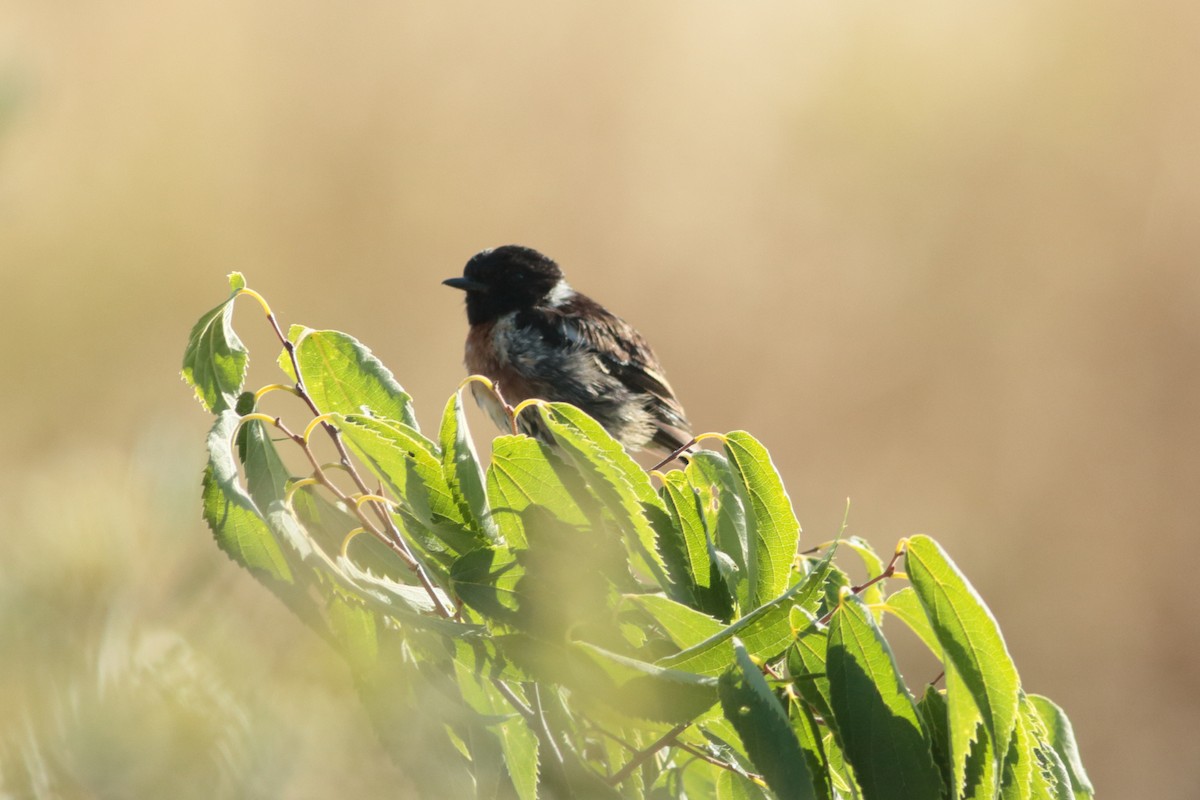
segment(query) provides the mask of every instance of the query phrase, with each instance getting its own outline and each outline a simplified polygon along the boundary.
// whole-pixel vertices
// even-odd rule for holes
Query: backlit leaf
[[[208,436],[209,462],[204,474],[203,487],[203,512],[219,546],[237,562],[251,571],[261,572],[267,577],[290,583],[293,577],[286,559],[259,508],[241,486],[232,447],[232,436],[241,418],[233,410],[227,410],[219,414]]]
[[[724,626],[718,620],[661,595],[627,595],[624,600],[644,611],[661,626],[674,644],[682,650],[695,645],[720,633]]]
[[[538,408],[543,420],[560,450],[579,473],[596,498],[611,515],[613,522],[622,533],[634,564],[655,578],[661,588],[668,584],[662,559],[658,549],[658,534],[651,524],[648,512],[669,520],[665,506],[651,485],[648,476],[625,451],[599,424],[575,407],[561,403],[551,403]]]
[[[730,648],[733,637],[739,637],[748,651],[757,658],[770,659],[781,653],[796,636],[790,624],[790,611],[795,606],[811,610],[816,608],[835,548],[830,548],[818,566],[781,595],[696,645],[659,660],[658,664],[701,674],[716,675],[726,668],[732,656]]]
[[[1072,726],[1064,711],[1045,696],[1030,694],[1027,701],[1040,719],[1044,727],[1046,740],[1060,759],[1069,779],[1071,790],[1077,800],[1084,800],[1094,797],[1095,791],[1084,769],[1079,753]]]
[[[832,709],[837,719],[841,743],[866,797],[878,800],[940,797],[942,789],[941,779],[932,759],[930,744],[915,705],[902,680],[890,648],[862,600],[853,594],[846,594],[830,623],[826,665]]]
[[[729,460],[740,480],[736,485],[747,512],[747,564],[752,604],[760,605],[777,596],[786,589],[797,546],[800,528],[787,493],[766,449],[748,433],[736,430],[722,439]]]
[[[944,661],[954,665],[978,708],[994,748],[993,757],[998,760],[1007,750],[1015,727],[1020,683],[1016,670],[995,620],[978,594],[936,542],[926,536],[914,536],[907,542],[906,571],[942,648]]]
[[[244,383],[249,357],[248,351],[232,327],[233,303],[244,283],[239,272],[230,275],[232,292],[229,298],[203,315],[192,328],[185,351],[181,374],[186,383],[194,388],[196,397],[206,410],[217,413],[233,408]]]
[[[539,507],[565,524],[577,528],[590,527],[590,522],[552,464],[553,455],[546,444],[524,435],[498,436],[493,442],[492,458],[487,475],[487,490],[489,505],[500,532],[510,547],[526,547],[526,541],[522,513],[531,506]]]
[[[445,408],[439,433],[443,472],[449,489],[467,523],[481,531],[489,541],[495,542],[499,540],[499,530],[491,515],[483,474],[475,448],[468,432],[462,402],[462,394],[459,390],[452,395]]]
[[[443,543],[452,555],[465,553],[486,542],[483,535],[468,528],[447,482],[436,446],[413,429],[401,423],[367,416],[333,414],[331,421],[339,428],[343,440],[377,478],[393,493],[400,504],[421,526]]]
[[[719,679],[718,691],[724,715],[737,731],[752,762],[777,797],[789,800],[816,800],[819,796],[804,753],[783,707],[740,641],[735,638],[732,644],[736,661]]]
[[[351,336],[337,331],[302,329],[293,341],[304,385],[308,394],[322,413],[334,412],[346,415],[368,415],[400,422],[414,430],[418,429],[410,397],[395,379],[391,372],[375,357],[367,347]]]

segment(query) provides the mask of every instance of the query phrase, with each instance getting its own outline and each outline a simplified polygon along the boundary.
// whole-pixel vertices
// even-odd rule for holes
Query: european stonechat
[[[530,398],[571,403],[590,415],[627,448],[675,451],[691,440],[691,427],[649,344],[633,327],[569,285],[556,262],[531,248],[508,245],[482,251],[466,262],[463,276],[445,280],[443,284],[465,291],[469,326],[464,359],[469,372],[489,377],[511,405]],[[535,415],[523,414],[519,422],[525,432],[537,436]],[[476,393],[477,400],[503,428],[508,424]]]

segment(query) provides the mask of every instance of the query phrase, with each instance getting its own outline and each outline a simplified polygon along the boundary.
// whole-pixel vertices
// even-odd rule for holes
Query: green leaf
[[[793,695],[789,702],[789,714],[793,728],[807,761],[809,772],[813,779],[817,797],[821,800],[832,800],[833,792],[830,780],[830,770],[825,755],[821,731],[808,705]]]
[[[786,590],[797,547],[800,528],[787,493],[766,449],[747,432],[736,431],[724,437],[723,441],[727,455],[739,479],[736,485],[747,513],[747,564],[751,603],[758,606]]]
[[[1094,797],[1095,791],[1083,767],[1071,723],[1062,709],[1046,697],[1035,694],[1029,694],[1027,700],[1044,727],[1046,741],[1058,756],[1068,776],[1072,792],[1077,800]]]
[[[672,554],[678,558],[664,558],[672,569],[671,576],[676,582],[685,583],[693,587],[710,587],[717,576],[712,574],[705,526],[698,498],[683,472],[676,470],[664,475],[662,491],[664,502],[680,535],[673,543]]]
[[[265,484],[257,491],[269,505],[261,509],[240,484],[232,446],[233,433],[241,419],[234,411],[226,411],[219,415],[208,437],[209,462],[204,485],[204,513],[221,547],[237,561],[253,571],[296,611],[302,593],[284,592],[267,579],[291,583],[299,578],[300,587],[321,585],[320,594],[328,595],[327,581],[331,581],[384,613],[418,615],[432,611],[432,601],[424,590],[363,571],[348,560],[330,556],[326,549],[331,540],[329,536],[314,536],[278,496],[278,486]],[[267,442],[251,431],[244,440],[248,459],[261,447],[265,452],[253,458],[266,462],[278,457],[266,453]],[[268,482],[280,478],[276,467],[255,466],[252,474],[261,474],[257,480]],[[470,626],[454,624],[451,630],[465,632]],[[421,624],[430,625],[440,621],[431,619]],[[297,572],[302,562],[306,568]]]
[[[792,607],[814,608],[819,601],[821,590],[830,568],[830,561],[837,548],[830,548],[823,559],[809,574],[778,597],[701,642],[676,654],[661,659],[656,663],[700,674],[715,675],[726,669],[731,659],[730,644],[734,636],[740,637],[748,651],[757,658],[770,659],[782,652],[795,637],[797,632],[790,626],[790,611]]]
[[[447,485],[465,520],[492,542],[498,542],[500,534],[488,504],[484,477],[474,445],[469,435],[462,402],[461,389],[452,395],[445,408],[439,433],[443,471]]]
[[[998,778],[991,740],[976,704],[958,671],[951,662],[944,663],[948,714],[948,736],[950,744],[951,767],[954,784],[962,797],[972,800],[989,800],[995,796]]]
[[[540,507],[568,526],[579,528],[589,527],[591,523],[588,517],[581,509],[552,463],[553,456],[547,445],[524,435],[499,436],[493,440],[492,460],[487,475],[487,495],[493,517],[508,545],[515,548],[526,547],[526,538],[522,513],[531,506]]]
[[[624,600],[643,611],[660,626],[674,644],[682,650],[695,645],[719,633],[724,627],[718,620],[661,595],[625,595]]]
[[[269,508],[271,504],[284,499],[292,476],[280,456],[270,436],[270,431],[262,421],[256,419],[243,423],[237,434],[237,453],[244,467],[246,488],[259,509]],[[243,393],[239,398],[236,410],[241,416],[256,411],[254,395],[250,393]]]
[[[1076,796],[1072,790],[1072,782],[1066,766],[1049,742],[1049,734],[1037,709],[1027,696],[1021,693],[1017,723],[1009,750],[1004,760],[1000,796],[1004,800],[1073,800]],[[1090,793],[1080,793],[1078,797],[1090,797]]]
[[[230,277],[232,292],[229,298],[203,315],[192,328],[184,354],[181,376],[195,391],[195,396],[206,410],[219,413],[233,408],[242,389],[248,365],[248,351],[232,327],[234,301],[244,284],[239,273],[233,273]]]
[[[488,726],[499,739],[505,766],[518,797],[522,800],[532,800],[537,797],[538,763],[538,741],[526,722],[503,695],[489,676],[471,670],[463,660],[455,659],[455,671],[463,698],[474,711],[490,721]],[[520,699],[522,693],[519,687],[510,687],[510,691]]]
[[[732,618],[736,601],[734,591],[723,577],[717,560],[722,557],[716,550],[709,522],[716,519],[716,512],[705,507],[714,505],[712,486],[694,487],[686,472],[675,470],[663,475],[662,496],[671,517],[670,533],[659,537],[660,548],[673,581],[681,590],[670,594],[675,599],[698,608],[708,614],[727,622]]]
[[[858,536],[852,536],[847,538],[839,540],[839,546],[850,549],[858,555],[864,566],[868,580],[874,578],[882,573],[884,569],[884,563],[869,544]],[[882,580],[864,589],[860,596],[867,605],[872,607],[876,622],[880,622],[882,617],[882,609],[873,608],[883,601],[886,580]]]
[[[999,777],[997,771],[998,760],[995,756],[990,737],[981,723],[977,728],[977,736],[971,740],[969,752],[965,764],[965,777],[960,796],[965,800],[992,800],[999,797],[998,790]]]
[[[503,656],[543,686],[561,686],[571,692],[573,706],[596,719],[610,717],[614,711],[629,720],[674,723],[690,721],[711,708],[716,701],[716,682],[713,678],[667,669],[616,653],[591,643],[517,632],[493,638]]]
[[[325,497],[322,489],[309,485],[293,493],[291,501],[292,509],[299,523],[312,539],[316,546],[328,553],[338,553],[350,531],[361,526],[361,521],[350,513],[339,503],[332,502]],[[392,549],[374,536],[365,533],[352,537],[346,551],[349,559],[364,570],[397,582],[411,582],[413,578],[411,570]],[[247,466],[248,476],[251,469]]]
[[[755,769],[736,730],[732,724],[724,715],[723,709],[719,705],[679,736],[680,740],[708,750],[744,778],[753,774]],[[731,660],[731,667],[736,665]]]
[[[480,548],[457,559],[450,569],[452,584],[465,603],[486,616],[518,630],[558,642],[569,637],[600,642],[614,641],[619,635],[611,608],[617,599],[613,584],[628,576],[624,550],[616,536],[606,536],[595,531],[564,525],[543,508],[535,505],[523,512],[522,519],[528,539],[527,548]]]
[[[405,584],[364,571],[347,558],[331,556],[304,527],[291,510],[281,503],[275,503],[266,514],[267,523],[277,540],[290,546],[322,585],[330,580],[344,591],[367,603],[373,610],[395,617],[403,617],[408,624],[416,624],[426,629],[439,631],[449,636],[468,635],[473,626],[425,616],[434,610],[433,601],[424,588]],[[443,606],[451,605],[445,593],[437,590]]]
[[[954,785],[950,761],[950,747],[948,731],[948,708],[945,696],[931,684],[926,687],[926,693],[917,704],[930,744],[934,761],[942,778],[943,786],[949,787]]]
[[[932,759],[930,745],[915,705],[902,681],[891,650],[862,600],[853,594],[845,594],[830,623],[826,668],[828,675],[831,705],[837,720],[842,745],[866,797],[876,800],[941,797],[941,779]]]
[[[835,734],[831,733],[825,736],[823,740],[823,746],[826,753],[830,771],[830,782],[834,789],[840,793],[839,797],[851,800],[861,800],[863,796],[852,767],[846,760]]]
[[[715,689],[717,682],[714,678],[662,667],[616,653],[583,641],[571,643],[571,648],[585,653],[604,670],[613,684],[612,690],[594,692],[613,708],[632,718],[675,723],[691,720],[711,708],[717,700]]]
[[[1039,770],[1035,753],[1037,743],[1032,737],[1023,715],[1018,714],[1017,721],[1007,752],[1004,757],[1000,778],[1000,799],[1005,800],[1040,800],[1052,795],[1051,786]],[[1035,785],[1035,773],[1038,778]]]
[[[814,626],[801,632],[788,651],[787,657],[788,673],[792,677],[794,686],[804,700],[816,709],[832,730],[836,730],[837,722],[830,702],[829,683],[825,668],[828,642],[827,629]]]
[[[1006,752],[1015,727],[1020,686],[1019,678],[996,621],[978,594],[936,542],[925,536],[914,536],[907,542],[906,571],[943,650],[945,660],[956,667],[980,712],[994,747],[994,757],[998,759]]]
[[[454,556],[465,553],[487,542],[482,534],[468,528],[443,472],[440,456],[435,445],[406,424],[367,416],[332,414],[330,421],[340,430],[343,440],[368,468],[395,496],[403,509],[427,531],[433,534]],[[435,550],[427,540],[423,545]]]
[[[297,333],[293,328],[295,353],[305,388],[309,396],[322,413],[336,412],[345,415],[366,415],[396,421],[415,431],[418,427],[410,397],[395,379],[391,372],[375,357],[367,347],[351,336],[337,331],[303,329]]]
[[[718,692],[725,717],[733,725],[742,741],[751,760],[777,797],[787,800],[815,800],[818,796],[805,754],[793,730],[784,708],[772,692],[760,669],[750,657],[742,643],[735,638],[732,642],[736,661],[719,679]]]
[[[459,558],[451,567],[450,578],[454,593],[469,607],[489,618],[515,626],[521,625],[519,615],[522,605],[518,592],[518,584],[525,575],[525,568],[518,562],[515,552],[507,548],[480,548]]]
[[[288,583],[294,580],[286,559],[263,514],[240,484],[232,447],[232,437],[241,417],[233,411],[227,410],[219,413],[208,437],[209,463],[205,470],[203,482],[203,516],[213,533],[219,547],[235,561],[253,572]]]
[[[561,452],[580,474],[598,502],[607,510],[616,526],[621,530],[633,565],[654,577],[659,586],[665,588],[669,582],[665,574],[665,566],[657,548],[657,533],[646,514],[648,510],[668,519],[666,507],[653,488],[647,475],[625,451],[601,426],[579,409],[564,403],[548,403],[537,408]]]
[[[334,592],[331,596],[329,606],[330,627],[338,642],[341,651],[351,665],[355,672],[361,675],[373,672],[377,664],[379,653],[378,628],[378,618],[358,597],[349,597],[343,592]]]
[[[739,481],[728,459],[720,453],[700,449],[693,456],[684,472],[693,488],[699,492],[706,529],[716,552],[712,559],[727,587],[727,595],[736,599],[736,604],[741,611],[755,607],[750,595],[747,565],[747,511],[743,504],[737,487]]]
[[[888,596],[882,607],[883,611],[891,614],[904,622],[922,641],[929,648],[932,653],[940,658],[942,654],[942,649],[933,630],[928,618],[914,589],[910,585]]]
[[[991,757],[990,741],[987,734],[981,727],[983,720],[976,702],[951,661],[944,662],[947,690],[943,703],[947,708],[946,736],[948,741],[949,779],[953,785],[968,792],[967,796],[992,797],[993,787],[988,783],[996,777],[995,764],[980,762],[985,755]],[[902,620],[939,659],[943,657],[942,648],[915,590],[910,586],[892,594],[886,599],[883,610]]]
[[[751,780],[729,770],[722,770],[717,777],[715,789],[717,800],[764,800],[767,796],[763,790]]]

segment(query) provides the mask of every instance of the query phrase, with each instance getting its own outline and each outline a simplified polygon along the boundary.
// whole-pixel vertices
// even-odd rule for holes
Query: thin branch
[[[632,773],[664,747],[674,745],[678,736],[692,724],[688,721],[677,725],[645,749],[638,752],[616,773],[608,779],[608,783],[613,786],[617,786],[626,780]]]
[[[493,684],[501,694],[532,727],[537,723],[537,718],[535,712],[503,681],[497,678],[492,679]]]
[[[550,749],[560,770],[565,770],[565,761],[549,727],[540,696],[540,687],[535,682],[532,686],[531,697],[534,705],[533,712],[536,722],[535,729]]]
[[[703,761],[718,767],[752,779],[762,779],[762,777],[754,773],[749,773],[734,764],[724,761],[697,747],[681,740],[675,740],[672,745]],[[614,734],[592,721],[588,721],[592,728],[620,745],[632,753],[638,753],[637,747]]]
[[[698,438],[694,437],[685,444],[669,454],[667,457],[649,469],[649,471],[655,471],[659,470],[664,466],[677,458],[694,446],[698,442]]]
[[[724,761],[688,743],[681,741],[676,741],[673,745],[708,763],[735,773],[750,780],[761,781],[765,780],[760,774],[749,772],[732,763]]]
[[[850,591],[855,595],[859,594],[875,584],[885,579],[892,577],[896,572],[896,564],[906,551],[905,548],[902,547],[896,551],[886,567],[880,574],[860,585],[850,587]],[[831,610],[818,621],[818,624],[823,625],[828,624],[838,607]]]
[[[415,574],[432,601],[439,615],[448,619],[454,615],[443,603],[439,591],[432,581],[423,566],[403,540],[386,535],[366,514],[360,505],[347,495],[328,477],[319,461],[302,436],[293,432],[277,416],[275,426],[302,449],[314,469],[313,476],[353,513],[359,520],[364,528],[398,555],[401,559]],[[379,509],[379,504],[371,503],[372,508]]]
[[[407,566],[415,572],[419,581],[429,596],[440,616],[448,619],[453,617],[453,613],[445,607],[433,581],[396,526],[387,509],[380,504],[374,503],[370,504],[376,516],[383,525],[386,533],[381,532],[367,520],[361,510],[351,503],[364,527],[401,556]],[[267,309],[266,317],[289,357],[296,380],[295,388],[298,395],[316,416],[320,416],[321,412],[306,390],[293,343],[286,337],[273,313]],[[355,467],[336,427],[326,422],[321,424],[331,438],[342,464],[361,493],[371,494],[366,483]],[[284,429],[277,417],[277,425],[303,448],[314,468],[314,474],[340,499],[346,502],[348,498],[325,476],[322,468],[304,439]]]

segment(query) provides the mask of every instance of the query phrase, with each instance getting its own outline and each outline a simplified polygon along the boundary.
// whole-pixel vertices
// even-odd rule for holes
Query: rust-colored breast
[[[493,381],[508,404],[514,405],[533,396],[535,392],[529,384],[512,366],[503,356],[503,352],[498,346],[496,320],[472,326],[467,337],[465,351],[465,365],[470,373],[484,375]]]
[[[473,374],[482,374],[494,380],[500,367],[493,340],[495,321],[470,326],[466,341],[465,350],[465,364],[469,372]]]

